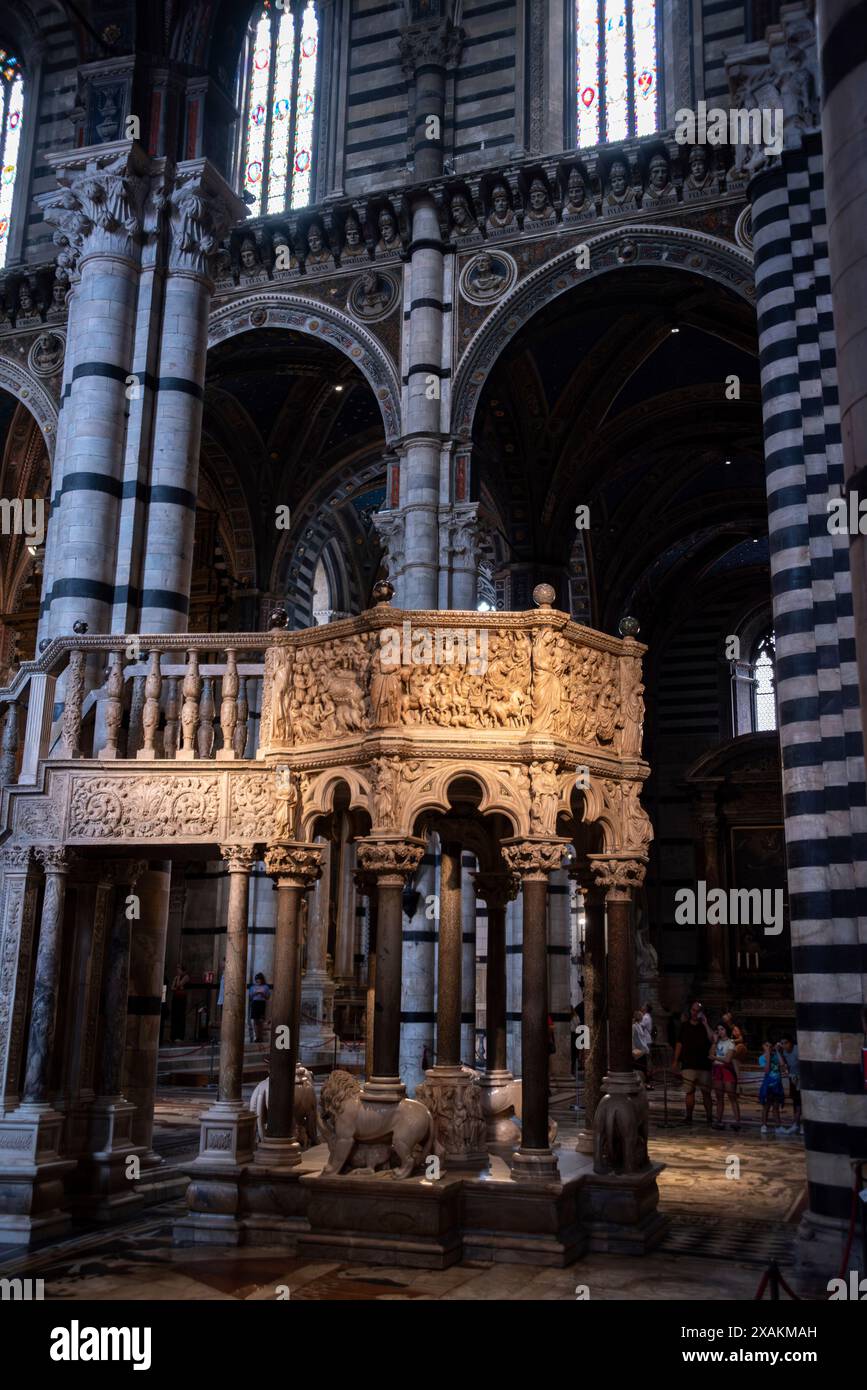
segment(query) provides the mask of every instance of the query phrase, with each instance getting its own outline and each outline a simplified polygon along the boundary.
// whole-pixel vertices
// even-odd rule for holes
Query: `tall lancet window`
[[[19,164],[19,156],[24,104],[24,81],[19,62],[8,50],[0,46],[0,268],[5,266],[7,255],[13,199]]]
[[[654,133],[657,129],[657,0],[575,0],[576,26],[576,143],[579,148]]]
[[[282,7],[267,0],[251,26],[246,75],[245,139],[242,174],[243,188],[253,199],[250,210],[253,216],[306,206],[310,201],[314,151],[319,24],[314,0],[284,0]]]

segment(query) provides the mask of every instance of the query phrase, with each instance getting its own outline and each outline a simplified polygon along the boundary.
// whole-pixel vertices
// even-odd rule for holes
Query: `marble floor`
[[[445,1271],[416,1270],[289,1258],[284,1249],[248,1248],[223,1252],[172,1247],[170,1226],[184,1206],[180,1201],[165,1202],[110,1230],[77,1234],[28,1254],[8,1250],[0,1259],[2,1276],[43,1277],[47,1300],[367,1300],[573,1300],[577,1297],[608,1300],[751,1299],[770,1258],[777,1258],[785,1274],[792,1261],[796,1227],[805,1193],[803,1141],[794,1136],[760,1135],[757,1106],[747,1101],[741,1133],[710,1129],[702,1118],[688,1128],[682,1122],[680,1096],[651,1092],[651,1146],[653,1159],[666,1165],[659,1181],[661,1209],[672,1218],[663,1246],[645,1258],[590,1254],[565,1270],[465,1261]],[[197,1148],[196,1117],[208,1101],[201,1091],[163,1090],[158,1103],[155,1144],[170,1165],[181,1170]],[[568,1091],[557,1095],[552,1110],[559,1124],[558,1147],[573,1151],[579,1127]]]

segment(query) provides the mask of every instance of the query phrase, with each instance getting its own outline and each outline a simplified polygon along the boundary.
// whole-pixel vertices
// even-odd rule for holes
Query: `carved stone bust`
[[[611,165],[608,175],[605,194],[603,198],[603,215],[614,215],[637,210],[635,194],[629,180],[629,169],[624,160],[616,159]]]
[[[479,231],[464,193],[457,192],[453,197],[450,206],[450,211],[453,235],[461,237],[473,235]]]
[[[668,205],[677,201],[677,191],[670,178],[669,163],[665,155],[660,152],[653,155],[648,166],[647,185],[642,198],[642,208],[654,208]]]
[[[387,208],[383,208],[379,214],[377,222],[379,233],[379,239],[375,250],[378,255],[393,253],[399,251],[399,242],[396,219],[391,211]]]
[[[569,172],[563,209],[563,220],[596,217],[595,201],[582,172],[578,166],[573,166]]]
[[[492,192],[490,210],[487,220],[487,231],[492,232],[497,232],[514,226],[516,221],[507,186],[502,182],[495,185]]]
[[[683,186],[684,200],[695,199],[712,195],[718,191],[718,180],[714,172],[710,169],[707,149],[703,146],[697,145],[690,149],[688,157],[688,173]]]
[[[242,283],[247,283],[259,281],[266,279],[267,275],[260,261],[257,247],[252,238],[247,237],[241,242],[239,257]]]
[[[342,258],[348,258],[361,257],[366,253],[362,237],[361,228],[358,220],[354,213],[350,212],[346,218],[343,230],[343,243]]]
[[[316,268],[331,265],[333,260],[330,252],[324,243],[322,229],[318,223],[314,223],[307,229],[307,251],[305,263],[308,268]]]
[[[546,185],[541,178],[537,177],[532,180],[528,193],[525,222],[538,223],[546,223],[554,219],[555,215]]]

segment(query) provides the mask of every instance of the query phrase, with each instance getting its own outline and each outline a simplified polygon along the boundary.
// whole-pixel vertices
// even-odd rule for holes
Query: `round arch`
[[[208,343],[209,348],[232,337],[264,327],[286,328],[328,342],[350,359],[364,375],[374,394],[382,415],[386,444],[394,446],[401,433],[400,384],[395,366],[383,348],[372,335],[341,311],[302,296],[276,292],[272,289],[252,293],[215,309],[210,316]]]
[[[717,282],[753,304],[755,296],[753,262],[748,253],[716,237],[686,228],[639,224],[609,229],[588,237],[584,244],[590,251],[591,267],[585,271],[576,269],[576,246],[568,248],[525,278],[499,303],[470,341],[459,364],[452,389],[452,432],[463,441],[471,441],[476,408],[489,373],[504,348],[534,315],[563,294],[602,275],[626,267],[659,265],[666,269],[679,269]]]
[[[10,358],[0,354],[0,387],[7,391],[29,410],[41,431],[50,461],[53,461],[56,442],[58,418],[58,406],[45,387],[23,370],[20,364]]]

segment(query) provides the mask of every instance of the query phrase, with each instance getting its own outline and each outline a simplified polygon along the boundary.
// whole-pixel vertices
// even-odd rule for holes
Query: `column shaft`
[[[608,923],[608,963],[607,967],[608,999],[609,1071],[614,1072],[629,1072],[633,1071],[631,1036],[633,1003],[632,998],[632,953],[630,901],[628,897],[609,894],[606,902]]]
[[[158,1059],[162,993],[164,978],[170,883],[170,863],[150,863],[148,870],[138,878],[135,890],[140,906],[140,917],[131,936],[130,975],[124,1068],[123,1094],[137,1107],[133,1121],[132,1136],[135,1143],[150,1150],[152,1144],[155,1090]]]
[[[300,971],[300,947],[298,925],[302,889],[296,885],[278,882],[278,899],[274,959],[274,985],[271,1003],[271,1031],[267,1136],[273,1139],[287,1139],[291,1137],[294,1120],[294,1098],[298,1024],[297,1007],[298,980]]]
[[[399,1077],[401,978],[402,974],[402,942],[401,938],[403,877],[380,876],[378,883],[377,942],[373,1035],[373,1064],[368,1073],[374,1078],[392,1081]]]
[[[584,990],[584,1018],[589,1034],[589,1046],[584,1055],[584,1101],[585,1125],[590,1128],[602,1091],[602,1080],[607,1066],[607,1029],[605,1013],[605,976],[606,966],[605,943],[605,907],[604,896],[596,887],[585,891]]]
[[[120,900],[116,905],[107,946],[102,991],[103,1032],[102,1045],[97,1065],[95,1090],[99,1098],[118,1098],[122,1093],[124,1049],[127,1019],[127,1006],[130,970],[131,924],[126,914],[126,905],[123,895],[119,895]]]
[[[488,1072],[505,1070],[507,1066],[505,923],[506,913],[506,903],[489,900],[487,912],[486,1032],[486,1068]]]
[[[523,1103],[521,1149],[548,1149],[548,1000],[546,926],[546,878],[528,878],[523,883],[522,1061]]]
[[[23,1104],[47,1104],[49,1079],[57,1014],[57,1005],[60,976],[61,948],[65,902],[67,866],[62,851],[47,851],[42,856],[46,872],[44,894],[39,933],[23,1095]]]
[[[461,984],[462,968],[461,851],[459,845],[442,842],[440,862],[440,915],[437,970],[437,1022],[436,1055],[437,1066],[459,1066],[461,1059]]]
[[[233,865],[230,859],[224,992],[220,1039],[220,1066],[218,1096],[219,1101],[240,1102],[242,1097],[248,932],[250,866]]]

